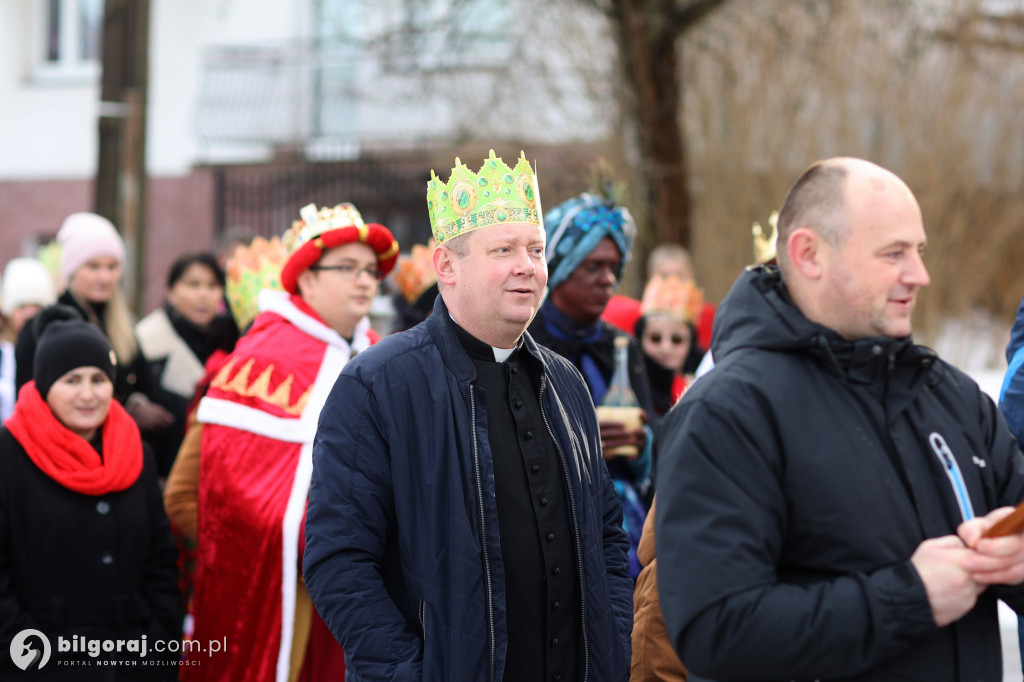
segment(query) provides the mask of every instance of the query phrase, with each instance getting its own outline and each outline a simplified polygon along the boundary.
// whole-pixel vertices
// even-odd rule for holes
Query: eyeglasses
[[[366,274],[375,280],[380,279],[381,273],[376,267],[365,267],[361,268],[353,264],[339,264],[337,265],[311,265],[308,269],[314,271],[337,271],[343,277],[353,279],[357,279],[360,274]]]
[[[673,334],[668,338],[672,346],[680,346],[689,340],[678,334]],[[654,344],[659,346],[662,342],[664,337],[659,333],[653,333],[647,338]]]

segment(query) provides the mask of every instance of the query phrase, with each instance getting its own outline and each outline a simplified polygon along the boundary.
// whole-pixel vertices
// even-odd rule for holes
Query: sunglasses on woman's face
[[[677,346],[683,345],[687,340],[682,335],[674,334],[669,337],[670,345]],[[658,333],[653,333],[649,336],[649,340],[656,345],[660,345],[664,338],[662,334]]]

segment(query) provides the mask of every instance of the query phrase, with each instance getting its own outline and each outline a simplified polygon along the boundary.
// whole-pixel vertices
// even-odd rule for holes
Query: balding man
[[[922,257],[926,240],[920,208],[907,186],[891,172],[863,160],[837,157],[810,166],[791,189],[779,216],[778,265],[746,270],[719,309],[713,344],[717,367],[693,387],[666,420],[657,516],[659,586],[669,637],[691,673],[690,680],[1002,680],[996,598],[1019,610],[1024,604],[1024,541],[1019,534],[983,540],[981,534],[1024,497],[1024,460],[996,407],[968,377],[911,340],[911,317],[918,292],[930,282]]]

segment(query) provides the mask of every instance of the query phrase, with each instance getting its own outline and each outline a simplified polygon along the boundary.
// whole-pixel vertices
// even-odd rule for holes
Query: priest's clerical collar
[[[491,346],[478,339],[461,327],[449,313],[459,339],[467,353],[472,359],[493,361],[502,363],[512,356],[522,343],[522,336],[515,347],[510,349],[504,349]]]

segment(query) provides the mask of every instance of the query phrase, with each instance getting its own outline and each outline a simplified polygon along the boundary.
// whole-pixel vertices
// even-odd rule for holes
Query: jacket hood
[[[794,304],[787,291],[777,266],[758,266],[746,269],[737,280],[716,313],[712,344],[712,351],[717,364],[736,351],[751,348],[774,351],[806,352],[820,358],[840,374],[850,378],[871,381],[895,364],[917,364],[926,358],[925,366],[933,365],[935,354],[925,347],[915,345],[910,336],[898,339],[878,336],[847,340],[831,329],[808,319]]]
[[[742,273],[720,305],[716,313],[711,346],[716,362],[720,362],[731,352],[744,348],[757,348],[769,350],[785,350],[812,346],[815,336],[829,330],[810,321],[795,307],[786,290],[776,266],[760,266],[747,269]]]

